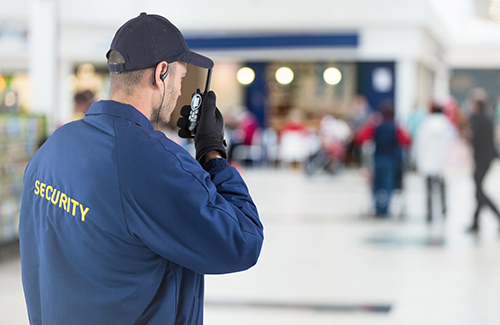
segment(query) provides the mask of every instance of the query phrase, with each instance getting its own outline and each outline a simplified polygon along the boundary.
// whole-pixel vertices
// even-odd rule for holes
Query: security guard
[[[244,182],[236,170],[228,166],[223,141],[223,119],[215,104],[215,93],[209,92],[202,104],[200,121],[195,139],[196,160],[185,150],[154,129],[151,121],[168,121],[180,94],[181,82],[187,71],[187,63],[210,69],[214,65],[210,59],[190,51],[180,31],[162,16],[142,14],[122,26],[116,33],[107,56],[111,79],[109,99],[95,103],[90,107],[84,119],[67,124],[56,130],[34,156],[26,168],[19,229],[23,283],[30,324],[203,324],[204,274],[218,274],[246,270],[257,262],[263,240],[263,228],[255,205]]]

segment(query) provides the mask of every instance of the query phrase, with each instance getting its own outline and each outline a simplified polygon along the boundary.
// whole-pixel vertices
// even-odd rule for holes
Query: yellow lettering
[[[44,197],[44,193],[45,191],[46,185],[45,183],[41,183],[40,190],[40,196],[43,197]]]
[[[80,208],[81,216],[81,221],[85,221],[86,216],[89,211],[89,207],[84,208],[84,206],[74,199],[71,198],[67,195],[61,191],[48,184],[42,182],[36,179],[35,184],[34,194],[45,198],[54,205],[64,209],[66,212],[70,213],[74,216],[76,216],[77,210],[77,206],[81,207]],[[71,210],[71,204],[73,205]]]
[[[39,195],[40,191],[39,187],[40,183],[39,179],[38,181],[37,179],[35,182],[35,188],[34,193],[37,195]]]
[[[51,200],[52,204],[57,205],[59,198],[61,192],[57,190],[55,190],[54,193],[57,192],[57,194],[55,195],[53,193]],[[55,196],[55,200],[54,199]]]
[[[52,192],[53,194],[53,187],[49,185],[48,185],[46,189],[46,196],[45,196],[48,201],[50,201],[51,197],[49,197],[49,188]]]
[[[89,210],[88,206],[84,211],[83,206],[84,205],[80,205],[81,215],[81,220],[84,221],[85,221],[85,216],[88,212]]]
[[[68,200],[68,198],[66,194],[61,192],[61,197],[59,203],[59,207],[60,209],[62,205],[64,205],[64,209],[66,209],[66,203]]]
[[[71,201],[73,204],[72,215],[75,216],[76,210],[76,206],[80,205],[79,204],[79,202],[75,201],[77,200],[71,199]]]

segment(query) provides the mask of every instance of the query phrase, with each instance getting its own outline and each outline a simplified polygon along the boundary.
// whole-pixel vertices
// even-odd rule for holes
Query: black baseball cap
[[[143,12],[139,16],[128,21],[118,29],[113,39],[109,50],[106,55],[107,59],[111,50],[117,50],[123,57],[126,62],[118,64],[108,64],[108,69],[113,72],[134,71],[154,67],[159,63],[163,61],[170,63],[178,61],[183,61],[200,67],[209,69],[213,67],[214,63],[211,59],[191,51],[188,46],[181,32],[170,21],[163,17],[158,15],[147,14]]]

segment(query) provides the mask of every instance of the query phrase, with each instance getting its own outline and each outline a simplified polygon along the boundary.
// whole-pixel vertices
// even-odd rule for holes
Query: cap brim
[[[180,59],[181,60],[187,63],[192,64],[196,66],[208,69],[210,69],[214,66],[214,62],[209,58],[199,54],[195,52],[189,51],[182,55]]]

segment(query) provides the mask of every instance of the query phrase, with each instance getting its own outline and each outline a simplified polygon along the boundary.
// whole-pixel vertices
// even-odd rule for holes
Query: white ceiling
[[[428,0],[430,5],[434,8],[446,27],[451,39],[450,45],[453,47],[471,45],[469,46],[482,45],[500,46],[500,22],[491,18],[488,13],[489,6],[493,0]]]
[[[500,0],[309,0],[306,5],[303,1],[285,0],[192,0],[186,2],[157,0],[45,0],[0,0],[0,27],[7,22],[28,22],[30,3],[38,1],[56,2],[58,7],[59,25],[67,29],[80,29],[84,35],[87,30],[96,30],[105,40],[109,40],[116,28],[126,20],[143,11],[165,15],[184,32],[229,31],[274,31],[309,30],[313,31],[346,29],[351,30],[386,28],[403,28],[415,26],[426,28],[437,38],[447,54],[447,60],[451,66],[467,66],[500,67],[500,22],[490,18],[488,12],[492,1],[500,2]]]

